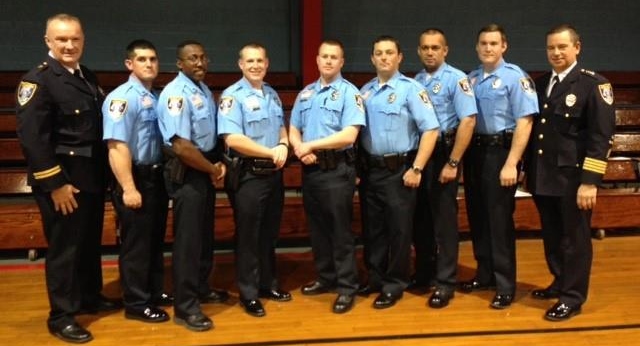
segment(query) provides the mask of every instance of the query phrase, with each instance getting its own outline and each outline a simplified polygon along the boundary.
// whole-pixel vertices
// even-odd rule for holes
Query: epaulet
[[[591,77],[598,80],[599,76],[596,72],[590,70],[584,69],[580,69],[580,72],[584,75],[590,76]]]
[[[37,68],[40,72],[41,71],[46,70],[49,66],[47,62],[46,61],[42,62],[39,66],[38,64]]]

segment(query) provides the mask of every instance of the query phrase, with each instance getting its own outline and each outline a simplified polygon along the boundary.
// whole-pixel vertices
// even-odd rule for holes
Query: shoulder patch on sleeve
[[[530,94],[534,94],[535,92],[535,86],[533,81],[528,77],[524,77],[519,79],[522,90],[526,93]]]
[[[458,81],[458,85],[462,91],[466,94],[470,96],[473,96],[473,90],[470,83],[468,78],[467,77],[463,77]]]
[[[117,122],[123,118],[126,113],[127,107],[127,101],[122,99],[112,99],[109,104],[109,110],[108,108],[109,117],[115,122]]]
[[[179,116],[181,113],[184,106],[184,98],[180,96],[174,96],[172,97],[168,97],[167,103],[166,105],[168,112],[171,116]]]
[[[419,92],[418,95],[424,104],[428,107],[432,108],[433,106],[431,101],[426,90],[423,90]]]
[[[37,84],[24,81],[21,81],[18,87],[17,94],[17,100],[20,106],[24,106],[26,104],[30,101],[37,90],[38,85]]]
[[[232,108],[234,103],[234,98],[230,96],[222,96],[220,100],[219,109],[220,113],[224,115],[227,115]]]
[[[604,83],[606,84],[602,84],[598,85],[598,90],[599,88],[600,95],[605,102],[610,105],[612,105],[614,101],[614,98],[612,86],[610,83]]]
[[[363,97],[359,94],[355,94],[355,102],[358,109],[363,113],[364,113],[364,102]]]

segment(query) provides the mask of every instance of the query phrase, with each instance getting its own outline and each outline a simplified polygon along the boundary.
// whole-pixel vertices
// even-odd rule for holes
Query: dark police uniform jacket
[[[546,92],[551,76],[549,72],[536,79],[536,89],[538,93],[540,109],[540,116],[536,117],[528,148],[526,164],[527,170],[528,188],[532,194],[551,196],[564,196],[568,191],[575,190],[581,184],[600,184],[606,169],[608,155],[615,129],[615,113],[613,105],[613,93],[611,85],[604,77],[591,71],[583,69],[577,64],[559,84],[555,85],[551,94],[547,97]]]
[[[102,121],[101,106],[104,99],[104,93],[98,86],[96,76],[85,67],[81,66],[82,73],[86,81],[72,74],[54,58],[48,57],[46,61],[26,74],[23,78],[16,93],[17,109],[17,132],[28,166],[28,184],[49,192],[69,182],[82,191],[100,193],[104,187],[104,176],[106,168],[106,153],[102,138]]]

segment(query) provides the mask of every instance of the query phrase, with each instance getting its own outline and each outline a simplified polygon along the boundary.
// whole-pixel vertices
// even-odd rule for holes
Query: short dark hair
[[[204,46],[199,41],[190,39],[191,40],[185,40],[181,42],[177,45],[176,56],[179,60],[181,56],[180,56],[185,46],[191,45],[195,45],[199,46],[204,49]]]
[[[342,54],[344,58],[344,47],[342,42],[336,39],[325,39],[320,43],[319,47],[323,45],[324,44],[328,45],[335,46],[339,47],[342,53]]]
[[[373,47],[378,43],[382,41],[390,41],[394,43],[399,54],[402,52],[401,49],[400,44],[398,40],[392,36],[388,35],[380,35],[373,41],[372,46],[372,55],[373,53]]]
[[[143,39],[137,39],[132,41],[127,45],[126,50],[126,55],[127,59],[131,59],[134,58],[136,49],[149,49],[154,51],[155,53],[156,49],[155,47],[150,41]]]
[[[566,31],[568,31],[570,36],[571,41],[575,44],[579,42],[580,42],[580,36],[575,27],[569,24],[561,24],[554,27],[548,31],[546,35],[547,37],[550,35],[560,33]]]
[[[444,31],[438,28],[432,27],[424,30],[423,30],[419,36],[419,40],[422,36],[423,35],[433,35],[438,34],[442,35],[444,41],[444,45],[447,46],[448,44]]]
[[[498,32],[501,34],[501,38],[504,43],[507,43],[507,38],[506,33],[503,27],[497,24],[493,23],[492,23],[483,27],[478,31],[477,38],[483,33],[490,32]]]
[[[250,43],[243,45],[241,49],[238,52],[239,59],[242,59],[242,53],[244,49],[249,48],[257,49],[261,49],[264,51],[266,59],[267,58],[268,58],[267,50],[265,46],[260,43],[254,42],[250,42]]]

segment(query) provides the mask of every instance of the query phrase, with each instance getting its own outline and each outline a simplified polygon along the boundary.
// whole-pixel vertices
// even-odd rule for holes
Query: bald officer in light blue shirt
[[[163,293],[163,272],[164,262],[163,251],[168,203],[168,198],[163,178],[161,149],[162,139],[158,126],[156,108],[157,98],[152,89],[152,84],[158,73],[158,60],[155,48],[151,42],[144,40],[134,40],[127,47],[127,57],[124,64],[132,72],[127,82],[121,85],[108,95],[103,105],[104,138],[107,142],[109,153],[109,162],[117,182],[111,190],[113,203],[121,225],[119,267],[125,307],[125,317],[146,322],[162,322],[169,319],[168,314],[156,305],[172,303]]]
[[[443,32],[435,27],[421,32],[417,52],[425,68],[414,78],[426,88],[434,107],[440,124],[440,134],[433,154],[423,173],[423,177],[418,193],[414,222],[415,273],[412,282],[416,288],[421,287],[427,288],[433,283],[436,287],[427,304],[433,308],[442,308],[447,306],[454,293],[457,277],[457,269],[459,233],[457,220],[458,208],[457,200],[459,180],[462,171],[458,166],[473,134],[477,110],[474,94],[466,74],[444,62],[448,52],[447,41]]]
[[[174,312],[174,322],[194,331],[204,331],[213,328],[212,320],[201,312],[200,303],[225,301],[228,297],[227,292],[212,290],[207,283],[213,267],[213,249],[215,188],[214,184],[223,178],[226,170],[215,150],[217,142],[216,121],[216,108],[212,95],[204,81],[209,60],[202,45],[196,41],[184,41],[177,46],[177,65],[180,70],[178,76],[165,87],[160,96],[158,104],[159,123],[165,145],[169,147],[173,161],[168,162],[165,171],[168,191],[173,200],[174,225],[173,274],[175,295]],[[184,174],[174,174],[171,168],[177,163],[185,166]]]
[[[472,280],[461,283],[461,290],[468,292],[495,287],[496,293],[490,305],[493,309],[504,309],[511,305],[516,289],[515,229],[513,218],[515,207],[515,194],[520,167],[520,160],[526,147],[533,123],[533,116],[538,113],[538,104],[534,84],[525,72],[515,65],[504,62],[503,55],[507,48],[507,41],[504,29],[493,23],[479,30],[476,48],[481,66],[468,75],[477,100],[478,113],[474,137],[465,157],[464,172],[464,184],[468,215],[475,258],[478,262],[476,275]]]
[[[369,277],[369,287],[363,289],[361,293],[380,292],[373,304],[374,308],[383,309],[393,306],[401,297],[410,280],[410,254],[416,193],[422,177],[422,171],[433,151],[438,135],[439,125],[431,102],[425,89],[413,79],[404,76],[398,71],[402,56],[398,41],[391,36],[381,36],[374,41],[371,59],[378,76],[361,88],[361,93],[365,103],[367,126],[363,131],[359,142],[367,169],[361,178],[361,187],[365,224],[364,234]]]
[[[295,154],[303,164],[303,195],[305,211],[308,221],[317,277],[315,281],[302,287],[301,292],[305,295],[313,295],[335,290],[338,294],[331,310],[335,313],[345,313],[353,307],[358,284],[357,268],[355,258],[354,239],[351,228],[356,177],[354,143],[357,138],[359,130],[365,123],[363,101],[356,87],[341,77],[341,69],[344,64],[344,50],[341,42],[327,39],[320,44],[316,61],[321,76],[317,81],[305,87],[299,94],[293,107],[290,128],[290,138]]]

